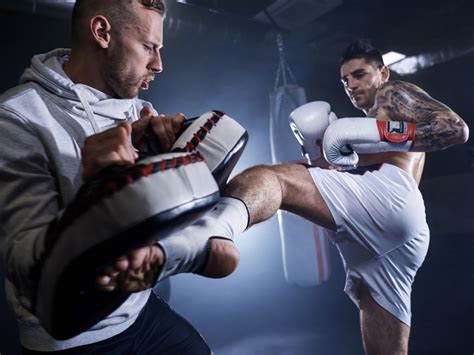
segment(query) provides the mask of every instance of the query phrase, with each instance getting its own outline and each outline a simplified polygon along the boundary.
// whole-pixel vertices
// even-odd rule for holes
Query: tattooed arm
[[[434,99],[424,91],[415,85],[406,82],[398,81],[389,81],[381,86],[378,90],[375,99],[374,105],[368,112],[368,117],[376,117],[379,119],[387,119],[395,121],[404,121],[413,122],[416,126],[416,139],[410,150],[412,151],[425,152],[441,150],[457,144],[461,144],[467,141],[469,134],[469,129],[465,122],[454,112],[449,107]]]

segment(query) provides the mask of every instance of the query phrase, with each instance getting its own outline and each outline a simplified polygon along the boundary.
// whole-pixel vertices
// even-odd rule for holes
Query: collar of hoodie
[[[20,79],[20,83],[29,81],[33,81],[44,87],[47,90],[69,101],[78,111],[84,111],[95,133],[102,131],[101,126],[112,126],[108,123],[102,124],[103,121],[116,120],[123,120],[132,121],[134,117],[137,117],[136,99],[117,99],[84,84],[74,84],[64,71],[63,66],[68,59],[70,54],[70,49],[66,49],[60,48],[44,54],[40,54],[33,57],[31,65],[24,73]]]

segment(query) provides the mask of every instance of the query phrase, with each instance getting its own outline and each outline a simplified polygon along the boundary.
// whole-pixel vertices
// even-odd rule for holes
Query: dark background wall
[[[363,352],[360,340],[357,309],[343,292],[344,274],[337,251],[331,246],[331,276],[329,282],[315,288],[300,288],[287,284],[284,278],[277,221],[273,219],[250,230],[236,241],[242,255],[238,271],[224,280],[211,280],[192,275],[180,275],[171,280],[171,305],[200,330],[217,354],[359,354]],[[192,117],[213,108],[222,109],[242,123],[250,133],[250,142],[236,171],[251,165],[270,162],[269,127],[269,95],[274,85],[278,61],[274,30],[268,25],[240,15],[213,12],[202,8],[173,3],[167,19],[163,55],[165,70],[143,97],[153,102],[161,112],[172,113],[181,111]],[[473,226],[474,208],[472,142],[462,146],[429,154],[421,187],[427,206],[427,213],[432,235],[429,254],[414,284],[411,354],[471,354],[474,350],[474,282],[474,231]],[[299,84],[306,89],[308,99],[329,101],[338,116],[360,116],[345,96],[339,82],[338,53],[353,39],[359,36],[372,38],[382,50],[404,48],[411,54],[447,48],[443,38],[460,38],[474,46],[474,40],[463,24],[473,14],[466,2],[457,1],[458,7],[446,8],[446,3],[400,2],[398,6],[391,2],[353,1],[324,15],[306,31],[302,28],[284,31],[287,60]],[[6,5],[0,12],[1,73],[0,92],[14,85],[33,55],[57,47],[67,47],[69,39],[69,11],[37,7],[34,12],[27,6],[20,9]],[[403,78],[393,73],[393,77],[415,83],[455,110],[472,126],[474,111],[472,103],[472,81],[474,77],[474,51]],[[0,354],[15,353],[19,348],[13,317],[2,298],[0,309]],[[320,37],[312,37],[309,33],[318,33]]]

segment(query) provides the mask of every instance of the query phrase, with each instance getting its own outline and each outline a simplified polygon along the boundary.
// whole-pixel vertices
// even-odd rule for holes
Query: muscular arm
[[[469,130],[465,122],[453,111],[449,107],[434,99],[424,91],[415,85],[406,82],[398,81],[390,81],[381,86],[377,92],[374,105],[368,112],[368,116],[397,121],[406,121],[415,123],[416,127],[416,139],[410,150],[420,152],[427,152],[445,149],[453,145],[465,143],[469,135]]]

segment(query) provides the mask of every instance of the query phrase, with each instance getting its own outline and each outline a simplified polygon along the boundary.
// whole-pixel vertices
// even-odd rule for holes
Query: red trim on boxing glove
[[[414,141],[415,137],[416,127],[414,123],[399,121],[386,121],[376,120],[377,126],[379,132],[381,141],[386,141],[394,143],[402,143],[408,141]]]

